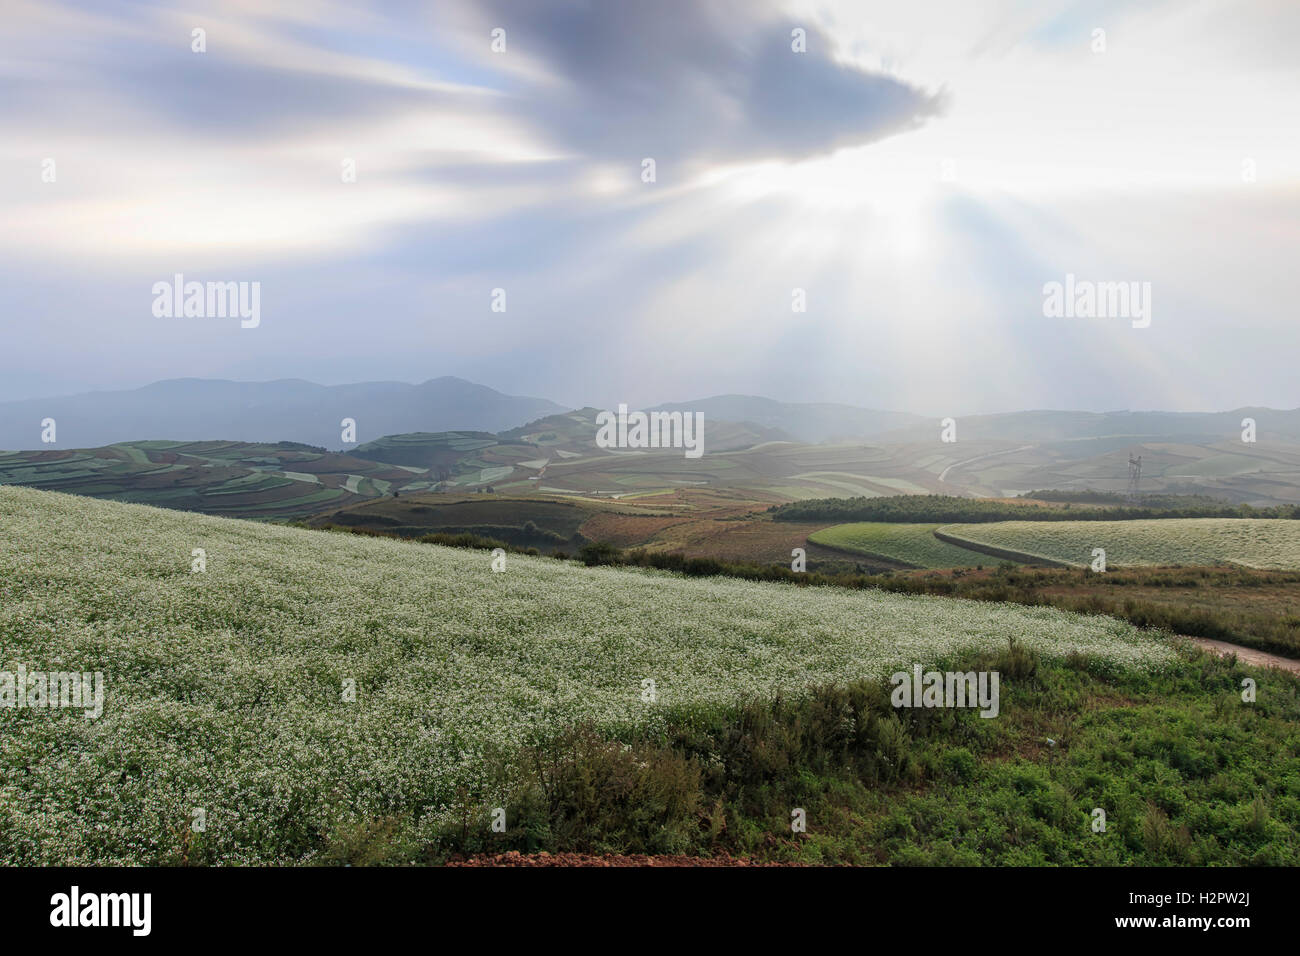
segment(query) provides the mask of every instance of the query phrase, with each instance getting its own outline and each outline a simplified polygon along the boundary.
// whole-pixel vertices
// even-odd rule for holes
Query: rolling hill
[[[418,386],[383,382],[329,387],[295,380],[255,383],[178,379],[133,390],[0,405],[0,435],[30,450],[0,454],[0,481],[222,514],[283,519],[336,510],[367,498],[404,492],[493,490],[515,496],[577,496],[660,502],[669,510],[766,505],[811,499],[937,494],[1002,498],[1018,496],[1031,489],[1125,492],[1131,455],[1143,458],[1142,493],[1206,494],[1229,503],[1300,504],[1300,437],[1300,412],[1250,408],[1212,414],[1037,411],[959,419],[957,442],[942,442],[937,424],[914,416],[825,403],[786,403],[732,394],[658,406],[661,411],[701,411],[705,417],[703,457],[687,459],[679,449],[611,449],[596,447],[596,407],[567,411],[544,399],[515,398],[459,379],[441,377]],[[339,453],[343,417],[356,419],[358,443]],[[42,417],[56,418],[59,441],[47,446],[39,441]],[[1239,423],[1248,414],[1258,422],[1257,442],[1240,441]],[[75,440],[84,436],[127,435],[132,439],[94,447]],[[844,434],[877,434],[871,439],[840,440]],[[305,455],[323,456],[304,468]]]
[[[573,457],[573,453],[594,454],[618,453],[616,449],[601,449],[594,443],[598,428],[596,417],[603,410],[593,407],[548,416],[501,433],[503,439],[519,438],[548,448],[562,449],[561,457]],[[786,433],[778,429],[737,419],[725,420],[705,413],[704,438],[705,453],[735,450],[769,442],[789,442],[794,440]],[[680,410],[700,410],[681,405]],[[676,410],[664,406],[660,411]],[[675,457],[680,457],[681,452],[673,452]]]
[[[58,451],[0,452],[0,484],[20,485],[204,513],[270,519],[307,516],[327,507],[338,507],[405,488],[419,490],[431,487],[427,477],[420,472],[295,443],[191,442],[146,441],[95,448]]]
[[[933,661],[964,649],[1005,650],[1010,640],[1054,658],[1080,652],[1139,670],[1174,657],[1169,645],[1122,622],[1047,609],[622,570],[512,555],[496,574],[489,553],[290,528],[0,486],[0,642],[8,665],[103,674],[102,712],[90,720],[79,710],[0,712],[7,746],[0,750],[0,863],[13,864],[310,863],[341,826],[401,814],[425,837],[460,815],[490,754],[589,720],[605,728],[650,726],[670,710],[779,694],[797,696],[816,685],[886,675],[893,667]],[[196,806],[206,811],[205,833],[188,829]],[[202,548],[207,568],[196,574],[192,554]]]

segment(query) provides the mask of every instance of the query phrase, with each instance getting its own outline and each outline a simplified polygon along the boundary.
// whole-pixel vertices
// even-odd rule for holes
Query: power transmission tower
[[[1130,454],[1129,460],[1128,481],[1126,496],[1127,503],[1131,505],[1138,505],[1140,498],[1139,489],[1141,474],[1141,456],[1135,458]]]

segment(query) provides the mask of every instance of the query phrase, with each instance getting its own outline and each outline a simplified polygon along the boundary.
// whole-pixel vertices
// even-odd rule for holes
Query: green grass
[[[941,541],[933,536],[933,531],[940,525],[932,524],[909,524],[874,522],[863,522],[839,525],[812,533],[808,538],[810,542],[872,557],[879,557],[919,568],[972,567],[992,562],[988,556]]]
[[[610,735],[582,726],[496,762],[485,784],[506,812],[507,832],[494,833],[467,793],[461,822],[423,840],[404,836],[399,819],[369,820],[334,834],[323,858],[332,863],[435,862],[453,853],[517,850],[724,854],[816,864],[1059,866],[1300,865],[1300,680],[1194,652],[1157,671],[1138,674],[1085,655],[1053,659],[1012,647],[939,662],[941,671],[997,670],[1002,676],[1002,714],[988,721],[967,710],[893,709],[884,680],[823,687],[800,699],[753,699],[732,706],[677,711],[659,731]],[[1243,702],[1240,687],[1247,677],[1257,682],[1256,701]],[[805,811],[806,833],[791,832],[792,809]]]

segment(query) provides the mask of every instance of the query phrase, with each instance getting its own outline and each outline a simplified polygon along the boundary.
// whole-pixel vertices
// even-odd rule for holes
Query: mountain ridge
[[[358,443],[390,434],[419,431],[500,431],[528,419],[563,411],[565,407],[543,398],[510,395],[454,376],[442,376],[420,383],[376,382],[324,385],[300,379],[279,379],[261,382],[192,378],[165,379],[131,390],[89,392],[67,396],[0,403],[0,447],[8,449],[87,448],[141,440],[218,440],[259,442],[293,441],[336,449],[350,445],[342,440],[342,419],[355,419]],[[44,419],[54,418],[56,443],[41,442]]]
[[[141,440],[293,441],[334,449],[357,447],[342,441],[342,418],[356,420],[358,445],[389,435],[456,431],[522,434],[542,419],[581,412],[546,398],[513,395],[456,376],[444,375],[413,383],[390,380],[324,385],[296,377],[253,382],[187,376],[159,380],[134,389],[90,391],[71,395],[0,402],[0,449],[90,448]],[[1244,405],[1232,410],[1214,412],[1031,410],[956,416],[958,440],[1064,441],[1104,437],[1222,438],[1240,432],[1242,417],[1255,418],[1259,432],[1300,439],[1300,410]],[[811,444],[863,441],[910,442],[931,440],[941,426],[938,418],[831,402],[785,402],[763,396],[727,393],[681,402],[667,402],[637,410],[702,412],[706,421],[737,426],[729,444],[743,442],[746,428],[755,440],[786,440]],[[56,443],[41,441],[44,419],[56,420]]]

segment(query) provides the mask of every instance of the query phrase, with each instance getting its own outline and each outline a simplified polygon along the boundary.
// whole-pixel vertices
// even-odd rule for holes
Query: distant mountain
[[[785,403],[762,397],[738,395],[721,395],[689,402],[664,404],[652,410],[703,412],[706,421],[724,421],[749,424],[779,431],[788,439],[808,443],[871,438],[893,430],[927,422],[925,418],[907,413],[875,410],[834,403]]]
[[[1280,410],[1261,407],[1244,407],[1226,412],[1203,412],[1120,411],[1100,413],[1043,410],[1021,411],[1003,414],[957,417],[957,437],[959,441],[995,440],[1041,442],[1110,438],[1180,441],[1215,441],[1240,437],[1243,418],[1254,418],[1259,442],[1268,438],[1294,440],[1300,439],[1300,409]],[[938,417],[920,424],[894,431],[883,437],[887,441],[927,441],[939,434],[941,426]]]
[[[332,449],[342,449],[340,420],[354,418],[359,443],[394,433],[465,430],[496,432],[545,415],[564,411],[564,407],[544,399],[512,396],[458,378],[441,377],[416,385],[398,382],[374,382],[329,386],[296,379],[256,382],[197,379],[164,380],[135,390],[94,392],[64,397],[0,403],[0,449],[88,448],[135,440],[223,440],[253,442],[296,441]],[[42,419],[55,419],[57,444],[41,444]]]

